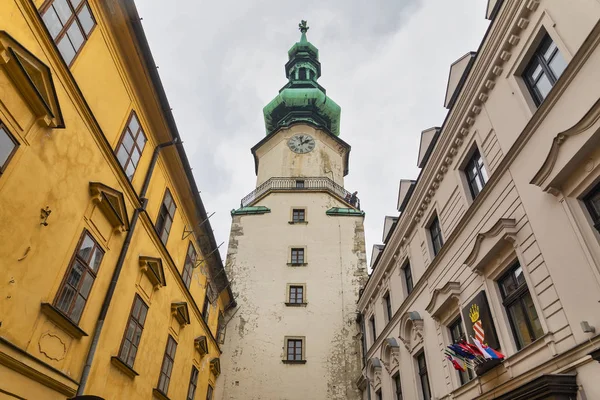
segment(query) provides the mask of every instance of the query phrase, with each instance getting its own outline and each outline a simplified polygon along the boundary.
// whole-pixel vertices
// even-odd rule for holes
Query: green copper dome
[[[285,65],[286,76],[289,82],[280,90],[278,94],[263,110],[267,136],[282,127],[288,126],[296,122],[307,122],[325,129],[335,136],[339,136],[340,130],[340,120],[341,108],[330,98],[326,96],[326,90],[316,82],[321,75],[321,65],[319,61],[318,49],[306,39],[306,34],[308,27],[305,20],[299,24],[301,35],[300,41],[294,44],[288,52],[289,61]]]

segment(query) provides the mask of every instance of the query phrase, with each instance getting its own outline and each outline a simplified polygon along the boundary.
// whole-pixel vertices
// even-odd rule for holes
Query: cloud
[[[350,169],[345,185],[351,191],[358,190],[367,215],[365,223],[368,255],[372,244],[380,242],[384,215],[397,215],[395,208],[399,179],[417,176],[416,162],[420,132],[428,127],[442,124],[445,114],[442,104],[450,64],[466,52],[477,48],[488,22],[484,20],[485,4],[480,0],[310,0],[302,1],[265,0],[248,2],[228,0],[216,2],[192,0],[178,0],[166,3],[162,0],[138,0],[137,6],[166,91],[207,210],[216,212],[211,221],[218,243],[228,240],[231,219],[228,211],[239,206],[240,199],[254,189],[256,180],[250,148],[265,136],[262,109],[286,82],[284,70],[288,50],[299,38],[297,26],[301,19],[309,20],[309,41],[319,47],[323,73],[319,82],[342,108],[341,137],[352,146]],[[220,251],[224,258],[226,246]]]

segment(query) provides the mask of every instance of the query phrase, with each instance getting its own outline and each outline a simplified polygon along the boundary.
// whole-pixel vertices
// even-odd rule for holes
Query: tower
[[[353,382],[360,376],[361,354],[356,308],[360,288],[367,278],[363,217],[357,196],[344,189],[344,177],[348,172],[350,146],[339,137],[341,109],[318,83],[321,72],[318,49],[306,39],[306,21],[300,24],[301,38],[288,52],[289,60],[285,66],[287,83],[264,109],[266,136],[252,148],[257,176],[256,189],[241,200],[240,208],[232,211],[232,222],[226,268],[239,306],[226,315],[223,345],[222,375],[216,394],[217,399],[261,400],[330,399],[360,399],[360,394]]]

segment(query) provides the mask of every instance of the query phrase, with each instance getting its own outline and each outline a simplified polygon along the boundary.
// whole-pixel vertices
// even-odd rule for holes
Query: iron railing
[[[353,198],[352,194],[329,178],[325,177],[292,177],[288,178],[280,177],[273,177],[263,183],[241,200],[241,207],[246,207],[251,205],[268,192],[275,191],[326,191],[335,195],[348,204],[360,210],[360,200],[356,197]]]

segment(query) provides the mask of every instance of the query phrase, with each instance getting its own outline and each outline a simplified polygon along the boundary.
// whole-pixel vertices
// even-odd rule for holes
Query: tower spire
[[[307,21],[302,19],[299,25],[299,29],[301,32],[301,38],[300,43],[307,43],[308,41],[306,35],[306,34],[309,29],[309,28],[307,25]]]

